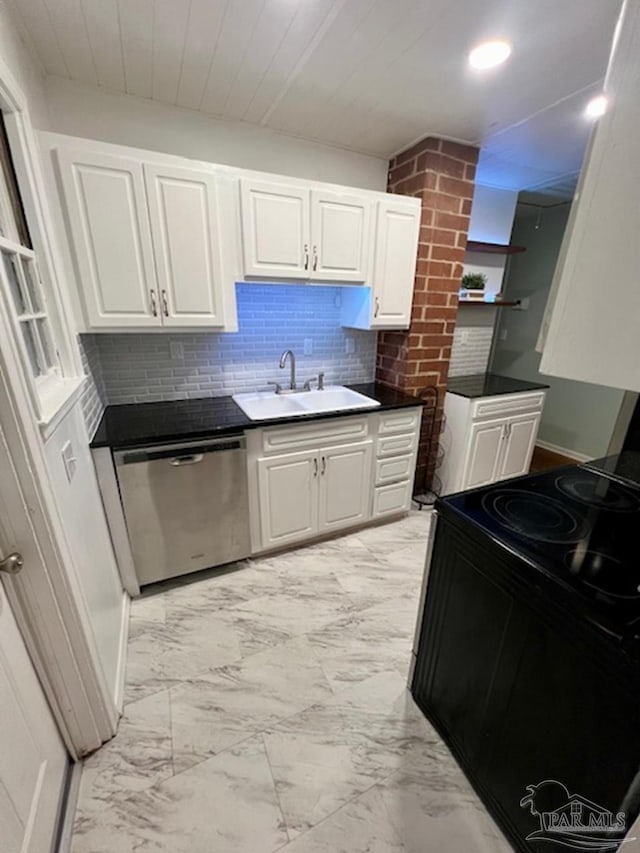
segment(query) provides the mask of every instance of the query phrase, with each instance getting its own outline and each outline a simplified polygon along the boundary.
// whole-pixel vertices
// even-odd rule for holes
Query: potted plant
[[[487,278],[486,274],[475,272],[477,273],[467,273],[463,276],[461,284],[463,291],[466,291],[466,299],[483,300]]]

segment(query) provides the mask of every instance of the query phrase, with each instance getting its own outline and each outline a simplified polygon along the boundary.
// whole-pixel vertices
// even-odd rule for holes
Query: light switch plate
[[[304,355],[311,355],[313,352],[313,340],[310,338],[304,338]]]
[[[184,348],[182,342],[176,341],[170,341],[170,355],[173,360],[184,360]]]
[[[68,441],[62,446],[61,455],[68,482],[71,483],[75,475],[77,468],[77,460],[74,454],[72,445],[70,441]]]
[[[355,353],[355,339],[351,336],[347,336],[345,340],[345,353],[349,355]]]

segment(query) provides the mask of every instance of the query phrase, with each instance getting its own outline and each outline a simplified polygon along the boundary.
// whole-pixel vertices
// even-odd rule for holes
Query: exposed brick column
[[[388,191],[418,197],[422,200],[421,230],[410,328],[406,331],[381,333],[378,339],[376,380],[418,396],[426,385],[436,385],[442,402],[436,418],[436,429],[438,433],[446,385],[457,313],[458,299],[473,195],[478,148],[429,137],[389,161]],[[429,480],[433,474],[437,445],[435,441],[431,458],[427,459],[426,435],[422,437],[415,482],[421,485],[428,471]]]

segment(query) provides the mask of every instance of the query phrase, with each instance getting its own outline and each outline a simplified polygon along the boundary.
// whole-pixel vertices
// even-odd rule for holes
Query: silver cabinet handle
[[[324,475],[326,471],[326,458],[324,455],[322,458],[322,463],[321,474]]]
[[[156,318],[158,316],[156,299],[155,294],[155,290],[150,288],[150,303],[152,315]]]
[[[164,288],[161,292],[162,301],[164,314],[165,317],[169,317],[168,302],[167,297],[167,293]]]
[[[170,465],[174,467],[178,467],[186,465],[191,465],[201,463],[204,457],[204,454],[200,453],[176,457],[175,457],[170,460]]]
[[[316,271],[317,270],[318,260],[318,253],[317,246],[313,245],[313,264],[312,271]]]
[[[13,552],[0,561],[0,572],[4,572],[8,574],[15,575],[19,573],[24,565],[24,561],[22,555],[17,552]]]
[[[375,304],[374,317],[378,316],[380,306],[379,299],[377,296],[375,299]]]
[[[317,477],[318,475],[318,462],[317,457],[314,457],[314,461],[313,459],[314,465],[314,477]]]
[[[309,249],[308,244],[305,244],[304,247],[305,256],[304,257],[304,270],[307,271],[309,267]]]

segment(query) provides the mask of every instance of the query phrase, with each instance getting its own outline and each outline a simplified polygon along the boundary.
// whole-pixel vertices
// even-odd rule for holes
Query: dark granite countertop
[[[518,393],[546,389],[550,386],[542,383],[535,383],[487,372],[478,374],[466,375],[450,378],[447,387],[447,392],[469,398],[476,398]]]
[[[379,406],[364,409],[316,413],[307,415],[255,421],[249,419],[230,396],[107,406],[90,446],[94,448],[105,447],[118,448],[140,446],[153,443],[180,441],[241,433],[245,430],[277,425],[349,416],[376,411],[424,405],[420,399],[374,382],[346,386],[379,402]]]

